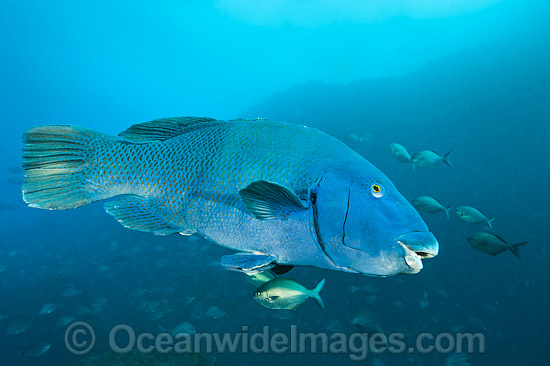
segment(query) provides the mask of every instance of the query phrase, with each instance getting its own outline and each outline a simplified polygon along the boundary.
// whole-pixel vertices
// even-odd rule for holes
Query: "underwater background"
[[[232,0],[175,1],[5,1],[0,4],[0,116],[2,123],[0,154],[0,355],[1,365],[145,364],[186,365],[298,364],[449,365],[543,365],[549,363],[547,332],[550,327],[550,269],[546,243],[550,235],[550,205],[548,160],[550,149],[550,3],[542,0],[382,1],[290,0],[272,1]],[[103,211],[102,201],[76,210],[48,211],[28,208],[22,200],[21,135],[27,128],[44,124],[76,124],[114,135],[135,123],[171,116],[204,116],[222,119],[263,117],[318,128],[346,142],[388,176],[409,201],[420,195],[434,196],[446,205],[470,205],[495,218],[493,230],[510,243],[529,242],[522,250],[521,262],[508,251],[493,257],[472,248],[465,239],[487,226],[465,223],[452,215],[420,213],[440,243],[440,255],[424,262],[424,270],[414,275],[379,279],[298,266],[286,275],[311,288],[324,277],[327,281],[322,293],[325,311],[309,300],[297,311],[279,312],[264,308],[252,299],[255,288],[240,274],[219,267],[219,258],[232,252],[200,238],[177,235],[161,237],[125,229]],[[486,352],[463,355],[439,353],[372,354],[356,363],[345,354],[284,354],[218,353],[189,357],[112,355],[106,339],[113,325],[128,324],[138,332],[158,333],[184,323],[198,332],[239,332],[247,325],[251,334],[268,324],[274,332],[287,332],[294,323],[304,332],[353,333],[375,329],[406,334],[411,339],[421,333],[483,332],[486,340]],[[428,149],[443,154],[452,149],[452,167],[414,168],[393,158],[389,144],[400,143],[412,152]],[[68,324],[81,320],[93,325],[98,339],[93,351],[85,355],[71,354],[63,341]]]

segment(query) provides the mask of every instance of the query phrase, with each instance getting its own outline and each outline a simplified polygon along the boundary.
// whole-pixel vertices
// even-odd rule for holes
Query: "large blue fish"
[[[163,235],[178,233],[185,235],[197,234],[220,245],[239,252],[222,257],[222,266],[252,274],[279,265],[300,265],[375,276],[389,276],[404,273],[417,273],[422,267],[421,259],[435,256],[438,252],[438,243],[416,211],[397,190],[389,179],[366,160],[338,140],[314,128],[264,120],[221,121],[208,118],[183,117],[161,119],[135,125],[115,137],[77,126],[57,125],[36,127],[24,132],[23,166],[25,173],[22,196],[29,206],[45,209],[72,209],[95,201],[114,198],[104,204],[105,210],[127,228]]]

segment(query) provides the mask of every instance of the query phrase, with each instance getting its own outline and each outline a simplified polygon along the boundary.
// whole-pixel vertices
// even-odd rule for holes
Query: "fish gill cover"
[[[6,364],[210,365],[215,364],[356,364],[358,360],[371,365],[509,365],[547,363],[546,340],[549,275],[545,242],[548,235],[548,137],[550,133],[550,38],[547,3],[540,1],[366,2],[314,1],[217,1],[184,3],[162,2],[2,3],[0,26],[5,51],[1,59],[2,181],[0,260],[0,355]],[[416,207],[440,245],[437,257],[422,261],[424,268],[415,275],[379,279],[301,266],[275,266],[264,272],[243,274],[220,267],[220,258],[236,254],[198,236],[159,236],[125,229],[104,213],[103,201],[65,212],[29,209],[21,199],[21,186],[29,177],[21,168],[21,134],[26,130],[43,124],[81,125],[113,136],[135,124],[163,116],[207,116],[219,120],[266,118],[316,128],[341,141],[382,171],[408,201],[427,196],[443,206]],[[309,343],[303,353],[263,346],[264,325],[269,335],[320,334],[316,349]],[[361,334],[401,335],[414,352],[370,349],[364,360]],[[483,334],[485,352],[457,353],[457,333]],[[298,207],[306,203],[304,192],[269,186]],[[420,334],[433,335],[423,340],[425,347],[438,341],[455,342],[454,347],[423,352],[416,343]],[[232,351],[216,349],[215,334],[238,337],[238,347]],[[181,352],[160,353],[162,342],[177,335]],[[96,338],[91,349],[79,355],[77,346],[93,344],[81,324],[92,326]],[[130,329],[145,342],[146,349],[121,349],[132,341]],[[374,182],[367,187],[372,197],[385,195],[387,187]],[[421,165],[412,157],[426,150],[435,161]],[[270,262],[241,255],[241,263],[272,266]],[[356,345],[336,343],[337,335],[356,336]],[[325,144],[311,146],[322,156],[332,154]],[[322,334],[327,335],[331,348],[322,353]],[[275,157],[284,165],[287,154],[280,151]],[[202,334],[201,347],[188,346]],[[340,243],[356,245],[348,234]],[[211,336],[214,350],[209,353],[207,336]],[[451,151],[448,167],[441,158]],[[370,216],[367,222],[376,224],[380,217]],[[397,157],[392,144],[400,145]]]

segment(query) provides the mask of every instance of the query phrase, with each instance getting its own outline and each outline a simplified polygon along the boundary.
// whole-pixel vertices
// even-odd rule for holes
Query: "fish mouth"
[[[394,239],[395,242],[401,246],[404,254],[404,260],[410,270],[405,273],[410,273],[412,274],[420,272],[423,267],[422,260],[434,257],[438,254],[439,246],[437,240],[431,232],[426,231],[424,232],[411,232],[400,236]]]

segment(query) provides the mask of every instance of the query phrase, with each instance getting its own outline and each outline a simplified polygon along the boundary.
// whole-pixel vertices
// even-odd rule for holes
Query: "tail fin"
[[[88,172],[95,149],[109,141],[117,139],[82,127],[66,125],[51,125],[31,128],[22,135],[24,144],[22,160],[22,166],[24,170],[24,182],[22,188],[24,201],[31,207],[46,209],[65,209],[76,208],[100,199],[106,198],[94,192],[89,182]]]
[[[494,217],[490,219],[487,221],[487,223],[489,227],[489,228],[493,229],[493,228],[492,224],[495,219]]]
[[[444,208],[447,218],[450,219],[450,213],[449,215],[450,210],[455,206],[452,205],[446,208]]]
[[[451,150],[446,154],[441,158],[443,158],[442,161],[447,165],[450,167],[452,167],[452,165],[449,159],[450,154],[453,152],[453,149]]]
[[[510,246],[510,251],[520,260],[522,259],[520,254],[519,249],[520,247],[525,245],[529,242],[520,242],[522,243],[515,244]]]
[[[320,292],[322,289],[325,283],[325,279],[322,279],[311,291],[311,292],[310,296],[316,301],[319,306],[323,309],[325,308],[324,303],[321,297],[320,296]]]

